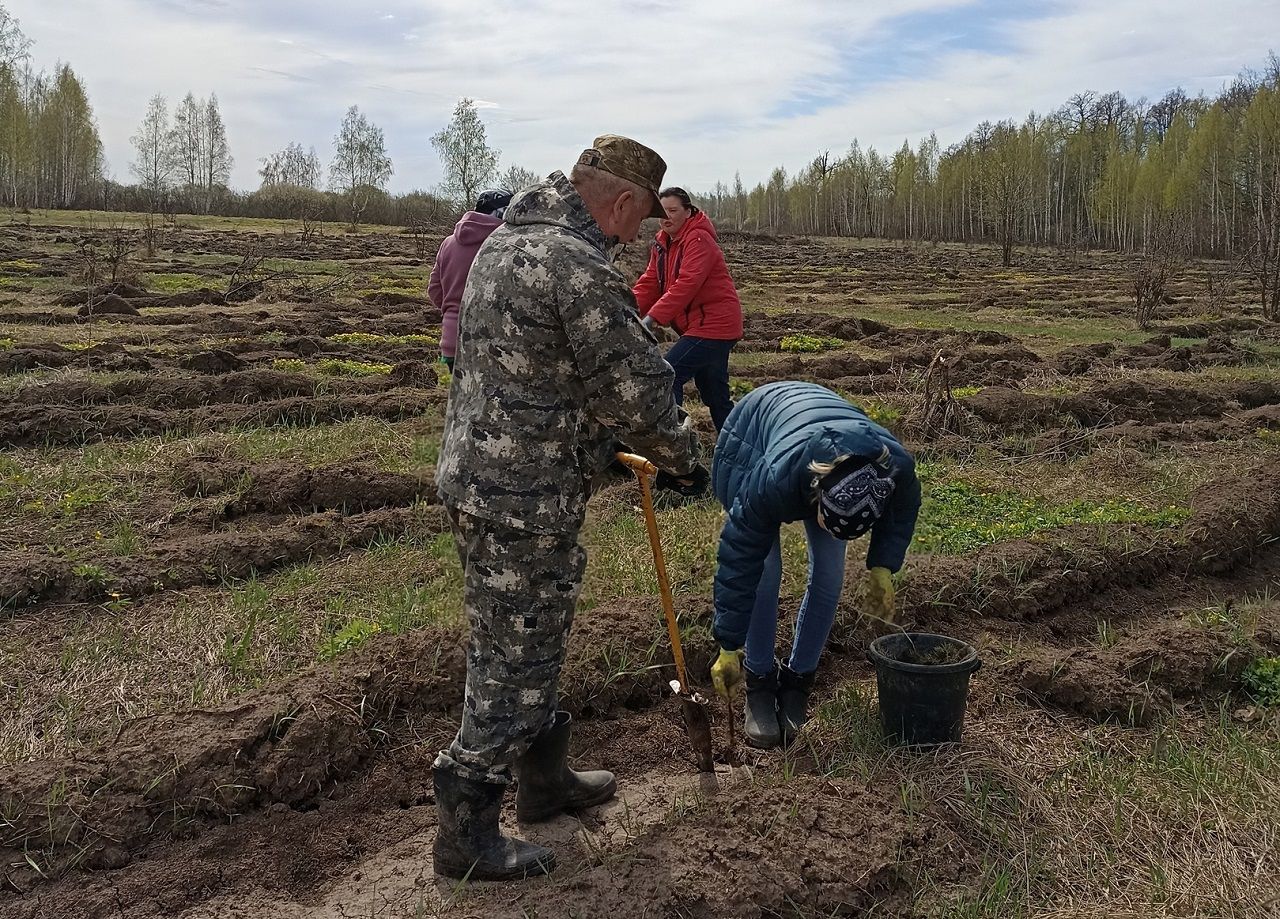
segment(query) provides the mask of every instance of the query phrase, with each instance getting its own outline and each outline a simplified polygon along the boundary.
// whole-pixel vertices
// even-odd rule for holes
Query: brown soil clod
[[[208,351],[201,351],[183,358],[178,364],[184,369],[207,374],[224,374],[244,369],[246,362],[241,358],[227,350],[215,349]]]
[[[87,317],[103,315],[128,316],[141,316],[138,308],[130,301],[114,293],[109,293],[85,303],[78,311],[78,316]]]
[[[1103,649],[1081,649],[1062,652],[1034,652],[1012,665],[1013,680],[1024,690],[1039,700],[1099,721],[1114,720],[1133,725],[1147,725],[1170,709],[1176,699],[1194,697],[1200,699],[1238,687],[1240,675],[1263,651],[1255,642],[1237,640],[1224,630],[1204,628],[1184,622],[1155,626],[1139,634],[1121,638],[1114,647]]]

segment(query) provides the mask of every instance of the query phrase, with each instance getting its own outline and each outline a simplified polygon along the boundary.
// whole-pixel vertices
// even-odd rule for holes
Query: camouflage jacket
[[[479,251],[468,278],[460,310],[458,346],[436,479],[442,500],[467,513],[538,533],[575,533],[583,521],[592,478],[610,458],[614,439],[622,440],[669,472],[686,472],[696,463],[694,432],[681,427],[672,394],[673,372],[640,322],[630,287],[606,256],[607,240],[567,177],[558,172],[518,195],[507,209],[503,226],[495,230]]]

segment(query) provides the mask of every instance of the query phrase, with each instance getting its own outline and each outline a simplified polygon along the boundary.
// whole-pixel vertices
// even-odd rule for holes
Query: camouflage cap
[[[659,192],[666,170],[666,163],[656,152],[632,139],[620,135],[606,134],[596,138],[591,147],[583,151],[578,160],[578,164],[597,168],[636,184],[651,192],[653,199],[652,217],[665,217],[659,198]]]

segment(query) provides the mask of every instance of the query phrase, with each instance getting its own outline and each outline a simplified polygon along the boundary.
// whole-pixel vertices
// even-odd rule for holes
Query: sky
[[[655,148],[668,162],[667,183],[703,190],[739,172],[749,188],[780,164],[795,172],[824,150],[841,154],[854,139],[887,153],[934,133],[943,147],[961,140],[978,122],[1052,112],[1076,92],[1115,90],[1154,101],[1174,87],[1215,95],[1244,67],[1262,67],[1270,50],[1280,51],[1280,0],[994,0],[571,0],[1,0],[35,44],[31,54],[38,69],[67,61],[85,82],[97,116],[111,176],[128,182],[134,135],[152,94],[163,93],[172,106],[187,93],[217,94],[236,161],[231,185],[256,189],[262,158],[294,141],[313,147],[327,165],[343,113],[354,104],[383,129],[395,168],[390,190],[433,189],[442,177],[430,137],[447,123],[459,97],[475,99],[504,167],[514,163],[541,174],[570,166],[597,133],[625,133]]]

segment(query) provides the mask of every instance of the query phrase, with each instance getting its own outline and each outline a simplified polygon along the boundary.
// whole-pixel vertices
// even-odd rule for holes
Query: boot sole
[[[765,750],[777,748],[782,744],[782,739],[780,736],[767,738],[761,738],[748,735],[744,733],[744,739],[748,745],[756,749],[760,749]]]
[[[555,856],[552,851],[546,856],[536,860],[530,864],[516,869],[492,868],[484,866],[477,862],[461,865],[444,862],[438,857],[434,857],[434,871],[436,875],[459,880],[474,881],[499,881],[518,880],[551,874],[555,870],[556,862]]]
[[[582,810],[601,805],[615,797],[617,792],[616,779],[601,789],[599,793],[586,798],[568,801],[561,805],[534,810],[527,807],[521,808],[517,791],[516,813],[518,821],[522,823],[534,823],[543,822],[553,819],[563,813]]]

